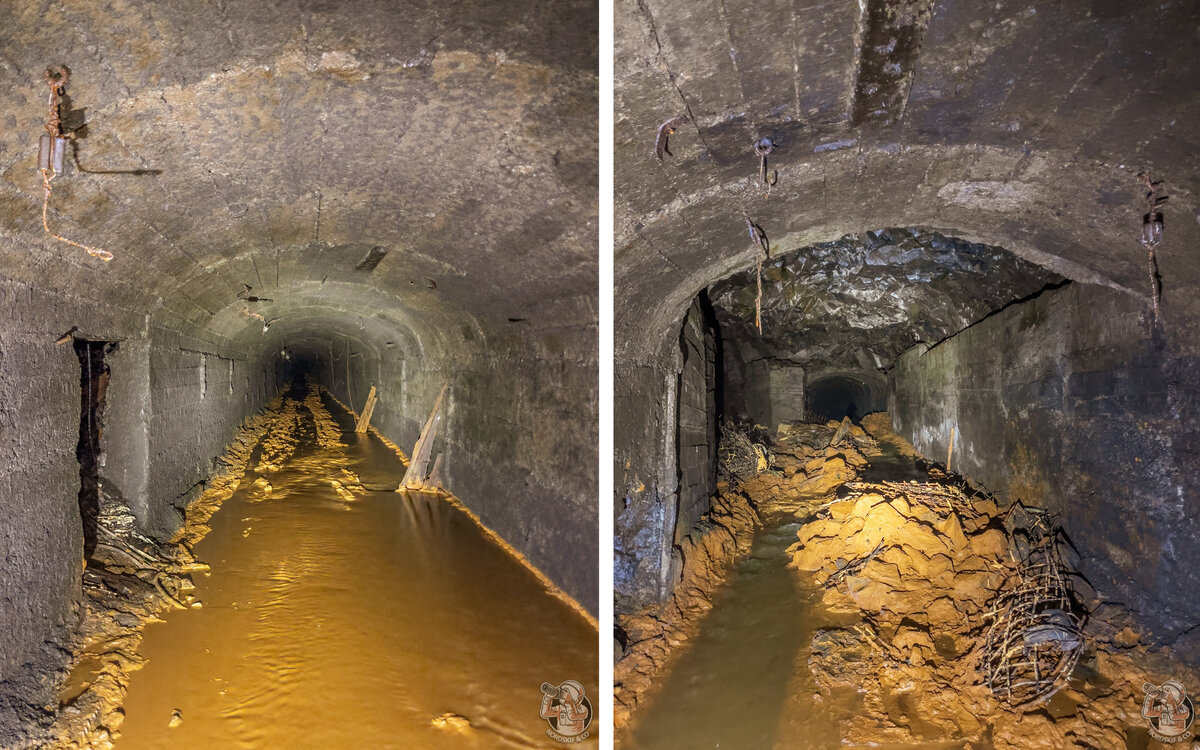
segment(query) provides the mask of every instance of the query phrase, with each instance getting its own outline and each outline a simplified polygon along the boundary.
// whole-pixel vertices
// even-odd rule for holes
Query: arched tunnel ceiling
[[[970,243],[912,229],[893,229],[870,232],[811,247],[763,263],[762,334],[755,329],[756,272],[742,272],[711,287],[710,297],[726,337],[755,355],[802,366],[872,370],[889,368],[897,356],[919,341],[931,345],[957,332],[1011,302],[1031,295],[1063,279],[1002,249]]]
[[[1145,6],[1108,0],[1067,3],[1031,2],[966,3],[881,0],[818,2],[771,0],[618,0],[616,10],[615,170],[618,296],[616,334],[623,356],[644,360],[662,349],[693,295],[720,278],[753,267],[755,249],[746,234],[744,216],[750,216],[768,233],[773,248],[786,252],[881,227],[912,226],[1003,248],[1066,277],[1148,296],[1144,253],[1137,244],[1142,204],[1136,174],[1148,168],[1168,185],[1167,235],[1159,260],[1166,286],[1184,300],[1200,279],[1186,249],[1200,241],[1195,199],[1199,186],[1200,62],[1193,53],[1200,34],[1200,5],[1180,0]],[[758,186],[758,161],[751,144],[764,136],[777,142],[769,166],[779,172],[769,199]],[[670,140],[671,155],[660,162],[653,155],[658,125],[679,114],[690,117]]]
[[[0,142],[0,259],[6,276],[20,280],[53,279],[63,292],[99,296],[247,343],[274,340],[243,307],[279,322],[277,332],[321,329],[383,314],[421,337],[462,338],[462,329],[504,330],[511,319],[545,327],[595,325],[596,243],[596,40],[593,8],[586,2],[537,3],[307,2],[209,4],[128,0],[111,3],[6,3],[0,11],[4,126]],[[60,63],[72,70],[63,106],[64,129],[74,134],[75,164],[55,182],[49,221],[60,234],[115,253],[109,265],[43,236],[36,145],[46,117],[45,68]],[[386,252],[373,269],[356,270],[375,248]],[[249,305],[238,295],[270,299]]]

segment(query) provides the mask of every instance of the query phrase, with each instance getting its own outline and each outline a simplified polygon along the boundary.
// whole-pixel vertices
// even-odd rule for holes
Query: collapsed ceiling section
[[[712,285],[709,293],[725,338],[737,343],[745,360],[767,357],[801,366],[872,370],[888,368],[898,355],[916,343],[933,344],[961,330],[1007,304],[1065,280],[1001,248],[945,237],[938,233],[909,228],[867,232],[777,255],[764,263],[762,273],[762,334],[755,329],[756,273],[752,268]]]
[[[755,246],[747,241],[742,217],[751,215],[778,247],[807,247],[873,228],[917,226],[1007,250],[1067,278],[1141,296],[1147,294],[1145,253],[1136,243],[1143,212],[1138,174],[1148,169],[1172,190],[1167,233],[1182,249],[1195,237],[1196,148],[1193,131],[1200,60],[1168,53],[1193,45],[1200,5],[1172,0],[1145,9],[1126,3],[930,3],[919,0],[838,0],[820,3],[668,0],[619,0],[616,10],[614,161],[618,356],[638,364],[655,360],[698,291],[754,263]],[[1197,282],[1194,265],[1163,251],[1159,271],[1181,289]],[[769,138],[771,190],[764,190],[756,145]],[[668,153],[655,159],[659,127],[674,122]]]

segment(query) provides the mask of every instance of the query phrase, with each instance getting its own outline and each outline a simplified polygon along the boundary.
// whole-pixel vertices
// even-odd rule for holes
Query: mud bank
[[[725,472],[710,510],[678,546],[681,574],[670,599],[617,620],[620,656],[614,667],[614,725],[620,739],[621,731],[634,717],[640,705],[652,697],[653,687],[662,683],[670,667],[712,607],[712,595],[722,585],[733,565],[750,551],[756,532],[766,523],[772,523],[812,503],[826,498],[868,464],[866,456],[879,453],[875,441],[859,427],[831,422],[822,426],[800,423],[790,426],[766,447],[761,445],[762,464],[739,477]]]
[[[682,580],[670,602],[622,621],[630,641],[616,669],[620,745],[641,748],[673,747],[682,738],[733,746],[773,747],[1008,750],[1063,747],[1145,749],[1160,746],[1142,712],[1146,688],[1174,680],[1197,685],[1197,670],[1169,648],[1152,648],[1141,638],[1135,612],[1101,598],[1061,560],[1074,554],[1064,537],[1050,533],[1066,586],[1061,613],[1040,607],[1044,625],[1018,636],[1013,662],[1028,661],[1030,652],[1050,656],[1039,665],[1062,665],[1059,678],[1051,669],[1042,673],[1043,692],[1017,700],[986,683],[995,672],[996,642],[1011,596],[1029,580],[1029,531],[1015,522],[1020,513],[919,457],[880,414],[863,419],[870,435],[850,430],[841,446],[827,447],[832,426],[787,426],[768,449],[769,468],[722,487],[706,532],[687,541]],[[786,530],[795,542],[774,552],[770,541]],[[747,680],[747,666],[765,653],[772,657]],[[789,574],[770,573],[779,558]],[[740,514],[721,500],[737,498]],[[793,605],[773,599],[799,596]],[[751,537],[759,551],[746,555]],[[735,560],[737,573],[725,583]]]
[[[1115,612],[1085,621],[1083,644],[1066,643],[1075,666],[1051,696],[1014,706],[984,684],[988,632],[996,618],[995,603],[1021,581],[1011,536],[1002,522],[1008,512],[988,499],[942,483],[857,483],[848,497],[827,507],[798,531],[799,542],[790,550],[793,567],[808,572],[823,589],[821,604],[828,612],[855,615],[859,620],[853,626],[824,629],[814,635],[809,666],[818,683],[822,700],[831,704],[848,689],[857,693],[862,700],[837,718],[844,742],[854,745],[876,743],[906,746],[936,741],[955,741],[954,747],[1014,749],[1080,747],[1110,748],[1147,747],[1149,722],[1140,715],[1144,684],[1160,685],[1170,678],[1196,685],[1194,669],[1173,659],[1168,649],[1145,649],[1133,628],[1116,629],[1111,623]],[[1043,629],[1034,635],[1067,638],[1066,632]],[[1079,602],[1081,617],[1099,603]]]
[[[145,663],[138,653],[145,626],[170,609],[185,609],[195,604],[193,575],[209,568],[192,553],[192,547],[210,531],[209,519],[236,490],[260,443],[264,451],[285,452],[286,438],[266,436],[283,434],[280,427],[290,419],[289,402],[280,393],[261,412],[247,419],[217,464],[217,469],[207,482],[204,491],[184,511],[184,524],[169,542],[159,544],[136,531],[132,516],[99,518],[101,542],[84,572],[84,613],[72,647],[74,658],[69,673],[62,678],[58,705],[45,706],[47,723],[10,747],[71,750],[112,747],[126,717],[121,705],[132,673]]]

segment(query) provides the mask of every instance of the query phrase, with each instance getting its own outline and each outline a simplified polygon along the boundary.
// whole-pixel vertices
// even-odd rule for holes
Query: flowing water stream
[[[750,554],[736,564],[724,585],[713,595],[712,608],[636,719],[621,748],[633,750],[715,749],[726,750],[830,750],[846,748],[837,718],[856,715],[862,701],[853,688],[833,692],[832,701],[820,697],[808,664],[812,651],[812,639],[817,630],[852,625],[858,616],[833,614],[821,607],[821,590],[811,574],[788,567],[787,548],[796,542],[800,523],[793,520],[758,530]],[[868,481],[928,479],[928,473],[888,443],[881,443],[882,455],[874,457],[862,477]],[[937,743],[922,746],[927,748],[962,747]],[[886,744],[874,744],[874,748],[896,748]]]
[[[811,699],[816,689],[806,666],[814,629],[829,620],[819,609],[819,591],[804,581],[798,571],[787,568],[786,548],[795,542],[799,523],[788,523],[758,531],[750,554],[738,563],[723,588],[714,595],[712,609],[638,719],[630,740],[622,746],[648,750],[675,748],[767,749],[772,747],[839,748],[839,731],[829,713]],[[807,744],[794,744],[799,737]]]
[[[302,390],[289,396],[299,401],[295,423],[296,450],[274,470],[248,470],[238,491],[209,522],[213,529],[194,550],[211,568],[210,576],[197,575],[195,593],[203,607],[167,613],[164,622],[148,625],[139,653],[148,663],[133,675],[124,705],[126,717],[116,747],[120,750],[242,748],[462,748],[561,747],[545,734],[550,725],[539,714],[542,682],[580,681],[592,701],[598,695],[597,632],[463,514],[439,497],[400,494],[382,489],[397,486],[404,468],[396,455],[374,436],[354,434],[349,416],[325,397],[304,405]],[[373,491],[348,492],[352,474]]]

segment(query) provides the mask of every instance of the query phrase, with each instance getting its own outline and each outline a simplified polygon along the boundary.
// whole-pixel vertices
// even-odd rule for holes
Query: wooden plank
[[[440,411],[443,401],[449,389],[448,382],[441,391],[435,403],[431,413],[414,446],[411,460],[401,484],[401,489],[412,489],[417,490],[425,488],[429,473],[427,469],[441,417]]]
[[[358,433],[366,433],[377,402],[376,387],[372,385],[362,412],[356,424],[355,431]]]

